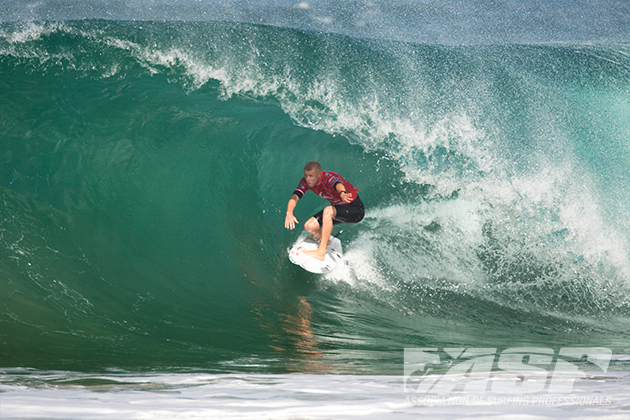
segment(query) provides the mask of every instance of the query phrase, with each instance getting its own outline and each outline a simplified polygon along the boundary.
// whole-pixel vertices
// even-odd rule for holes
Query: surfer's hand
[[[292,214],[287,213],[285,220],[285,228],[292,230],[296,227],[294,226],[299,223],[295,216]]]
[[[344,193],[346,194],[341,194],[341,199],[344,203],[348,204],[352,202],[353,198],[353,195],[350,193]]]

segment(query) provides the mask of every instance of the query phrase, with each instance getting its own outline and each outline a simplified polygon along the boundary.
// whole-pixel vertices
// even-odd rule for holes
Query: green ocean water
[[[450,46],[368,39],[251,24],[82,20],[62,22],[6,22],[0,25],[0,354],[2,366],[83,371],[160,369],[270,372],[401,373],[404,347],[526,347],[599,346],[613,349],[614,354],[630,354],[630,255],[628,209],[630,202],[630,47],[622,43]],[[359,188],[367,218],[342,233],[346,264],[327,276],[312,275],[289,263],[286,252],[299,234],[283,229],[286,203],[310,159],[344,176]],[[299,202],[296,215],[301,224],[327,203],[310,193]]]

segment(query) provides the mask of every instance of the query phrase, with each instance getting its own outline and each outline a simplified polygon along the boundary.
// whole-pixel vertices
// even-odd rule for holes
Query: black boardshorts
[[[358,195],[350,204],[334,205],[333,206],[336,210],[336,215],[333,219],[333,226],[342,223],[359,223],[363,218],[365,213],[364,210],[364,205]],[[324,225],[322,225],[323,210],[312,216],[318,221],[320,228]]]

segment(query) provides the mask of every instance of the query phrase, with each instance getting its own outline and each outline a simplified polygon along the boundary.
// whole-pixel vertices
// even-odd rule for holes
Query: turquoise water
[[[94,372],[106,369],[278,373],[402,374],[404,347],[608,347],[618,356],[630,353],[630,170],[630,48],[627,43],[597,42],[455,46],[370,38],[245,23],[82,20],[1,23],[0,30],[0,354],[2,366]],[[325,169],[339,172],[359,188],[367,211],[363,222],[344,229],[345,266],[323,277],[308,273],[288,262],[287,251],[299,233],[283,229],[287,201],[309,160],[319,160]],[[310,193],[299,202],[296,215],[301,224],[326,203]]]

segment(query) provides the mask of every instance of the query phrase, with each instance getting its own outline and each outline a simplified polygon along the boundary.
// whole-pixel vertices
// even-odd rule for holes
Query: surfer
[[[311,160],[304,168],[304,175],[289,200],[285,221],[285,228],[293,230],[298,222],[293,212],[298,201],[309,189],[330,202],[331,204],[310,218],[304,225],[305,230],[320,242],[319,249],[303,252],[309,256],[324,261],[326,250],[334,225],[341,223],[358,223],[364,218],[364,206],[358,195],[358,190],[348,181],[336,173],[329,171],[322,171],[320,163]],[[321,240],[327,238],[325,242]]]

